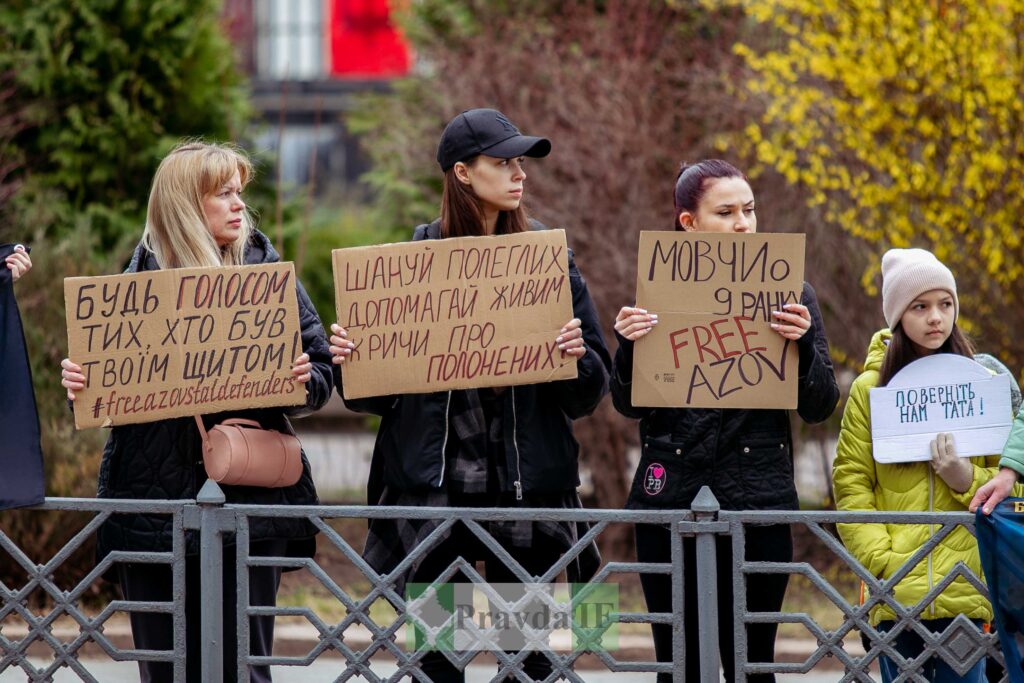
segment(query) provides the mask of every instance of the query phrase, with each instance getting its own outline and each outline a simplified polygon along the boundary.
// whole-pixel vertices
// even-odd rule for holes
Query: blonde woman
[[[249,160],[240,152],[228,146],[191,142],[178,146],[162,161],[156,173],[150,195],[145,231],[127,269],[129,273],[169,268],[272,263],[280,258],[265,235],[255,229],[241,194],[253,174]],[[98,488],[98,497],[137,499],[193,499],[207,478],[202,463],[201,440],[195,421],[190,417],[114,427],[104,450]],[[303,351],[293,363],[292,375],[307,388],[307,404],[292,408],[263,408],[204,416],[207,429],[231,416],[257,420],[263,427],[291,433],[288,416],[316,410],[326,403],[332,389],[331,362],[323,327],[301,283],[297,287]],[[172,520],[165,515],[114,515],[98,530],[98,560],[113,551],[171,551]],[[252,519],[250,527],[250,554],[268,556],[313,556],[315,528],[303,519]],[[200,680],[199,534],[188,530],[186,540],[187,681]],[[118,581],[126,599],[134,601],[172,601],[170,566],[128,563],[115,565]],[[304,455],[303,474],[295,485],[283,488],[223,487],[228,502],[267,505],[319,503]],[[170,615],[131,613],[131,620],[136,649],[168,650],[173,648],[173,625]],[[234,547],[228,540],[224,560],[224,643],[232,644],[236,633]],[[250,567],[250,604],[274,605],[281,572],[279,568]],[[251,654],[268,657],[273,649],[273,617],[252,617],[250,624]],[[71,401],[85,386],[85,377],[79,365],[66,358],[62,363],[62,383]],[[172,681],[173,667],[167,662],[139,662],[142,681]],[[236,681],[235,656],[224,656],[225,681]],[[271,681],[269,667],[251,668],[251,681]]]

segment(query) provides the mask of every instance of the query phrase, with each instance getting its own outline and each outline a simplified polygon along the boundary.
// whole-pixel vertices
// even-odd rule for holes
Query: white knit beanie
[[[884,317],[890,329],[894,328],[899,322],[903,314],[915,298],[926,292],[934,290],[946,290],[952,295],[954,303],[954,321],[958,315],[959,306],[955,280],[950,270],[929,251],[923,249],[913,248],[911,249],[891,249],[883,255],[881,265],[883,282],[882,287],[882,301]]]

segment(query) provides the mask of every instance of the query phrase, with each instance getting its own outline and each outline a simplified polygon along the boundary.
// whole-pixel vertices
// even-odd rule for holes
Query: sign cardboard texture
[[[805,239],[803,234],[723,234],[700,232],[642,231],[638,253],[637,306],[658,314],[658,325],[635,343],[632,400],[636,406],[707,408],[795,408],[797,404],[798,354],[796,345],[771,329],[772,313],[788,303],[800,303],[803,284]]]
[[[1010,432],[1013,418],[1010,379],[1007,375],[994,375],[982,365],[966,357],[953,354],[933,354],[910,363],[892,378],[887,386],[869,390],[874,460],[880,463],[913,462],[931,460],[930,443],[940,432],[952,433],[957,455],[963,457],[1001,454]]]
[[[84,369],[87,387],[76,395],[74,406],[76,428],[120,425],[239,409],[304,404],[306,387],[294,381],[290,366],[302,352],[294,269],[291,262],[238,267],[186,268],[109,276],[65,278],[64,287],[70,358]]]
[[[555,340],[560,330],[573,316],[566,242],[563,230],[544,230],[510,235],[432,240],[333,250],[337,319],[357,347],[342,367],[343,391],[346,398],[537,383],[577,377],[576,359],[562,354]]]

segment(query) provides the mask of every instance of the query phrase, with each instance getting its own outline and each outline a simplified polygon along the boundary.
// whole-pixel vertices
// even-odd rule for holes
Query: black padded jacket
[[[701,486],[708,485],[724,510],[797,509],[799,504],[794,480],[790,418],[788,411],[779,409],[680,409],[636,407],[630,401],[634,343],[618,335],[619,346],[613,366],[611,389],[614,405],[623,415],[640,419],[641,456],[625,507],[633,509],[688,509]],[[811,424],[829,418],[837,405],[839,394],[822,319],[813,288],[805,282],[800,300],[810,311],[813,330],[798,341],[799,367],[797,414]],[[648,468],[654,468],[664,484],[654,488],[647,485]]]
[[[560,493],[578,486],[578,445],[572,434],[571,421],[592,413],[607,392],[610,358],[586,284],[569,250],[568,271],[574,316],[581,320],[584,340],[588,351],[577,363],[577,379],[516,386],[503,393],[505,435],[508,490],[518,493]],[[372,504],[378,500],[384,484],[400,491],[439,488],[444,485],[444,449],[449,427],[450,391],[431,393],[394,395],[344,401],[350,409],[379,415],[383,417],[376,439],[367,498]],[[416,227],[413,241],[440,238],[440,221]],[[539,222],[531,221],[532,229],[546,229]],[[341,393],[340,376],[335,379]]]
[[[104,448],[99,477],[98,497],[130,499],[194,499],[207,478],[202,462],[201,439],[193,417],[187,417],[113,427]],[[206,415],[203,423],[209,428],[227,418],[236,417],[256,420],[265,428],[293,433],[287,415],[297,416],[317,410],[328,401],[333,385],[331,364],[325,332],[317,313],[303,287],[297,282],[297,296],[303,350],[310,356],[313,367],[305,405],[285,408],[264,408]],[[110,517],[98,531],[97,556],[100,560],[113,550],[170,551],[172,539],[172,519],[169,515],[119,514]],[[303,454],[303,472],[298,482],[291,487],[275,488],[222,486],[228,503],[268,505],[316,505],[318,501],[308,462]],[[288,541],[288,554],[292,556],[312,556],[316,529],[306,519],[254,518],[250,522],[250,538],[254,541],[275,539]],[[254,231],[244,256],[247,264],[276,263],[280,258],[267,237],[258,231]],[[139,244],[126,272],[139,272],[159,269],[153,254]],[[198,553],[198,531],[186,531],[186,553]]]

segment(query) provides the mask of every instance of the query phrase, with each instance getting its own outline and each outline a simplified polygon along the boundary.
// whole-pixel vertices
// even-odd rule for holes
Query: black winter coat
[[[592,413],[608,390],[608,375],[611,363],[593,303],[570,250],[568,269],[574,316],[580,319],[587,352],[577,363],[577,379],[512,387],[502,394],[504,403],[505,451],[508,455],[507,490],[534,493],[561,493],[578,487],[578,445],[572,434],[571,421]],[[385,485],[397,491],[422,490],[444,486],[444,446],[446,442],[451,391],[385,396],[344,401],[350,409],[383,416],[375,444],[367,501],[375,505]],[[440,239],[440,221],[415,228],[413,240]],[[539,222],[531,221],[532,229],[546,229]],[[339,375],[335,380],[341,394],[341,381]]]
[[[799,505],[793,474],[791,426],[788,411],[779,409],[677,409],[636,407],[630,402],[634,343],[618,335],[619,347],[614,361],[611,388],[615,408],[628,417],[640,418],[641,456],[625,507],[635,509],[687,509],[702,485],[709,486],[724,510],[797,509]],[[829,417],[837,405],[839,394],[822,319],[813,288],[805,282],[800,302],[810,310],[812,329],[799,340],[798,414],[809,423],[821,422]],[[648,470],[653,468],[663,483],[652,488]]]
[[[187,417],[113,427],[105,445],[99,478],[98,497],[132,499],[194,499],[207,477],[202,462],[201,438],[193,417]],[[298,416],[317,410],[328,401],[333,385],[330,356],[325,333],[317,313],[303,287],[297,282],[298,307],[303,349],[310,356],[313,367],[310,381],[306,384],[307,400],[303,406],[236,411],[203,416],[207,429],[227,418],[238,417],[256,420],[265,428],[294,433],[286,416]],[[168,515],[114,514],[98,531],[97,555],[100,560],[113,550],[154,551],[171,551],[172,521]],[[268,505],[314,505],[319,503],[308,463],[303,453],[303,473],[295,485],[282,488],[222,486],[228,503]],[[288,554],[292,556],[312,556],[316,529],[306,519],[254,518],[250,522],[250,540],[284,539],[289,541]],[[278,262],[280,258],[267,237],[258,231],[254,231],[244,257],[248,265]],[[136,249],[126,273],[159,269],[155,257],[140,244]],[[197,554],[199,540],[197,531],[186,531],[186,553]]]
[[[0,480],[0,510],[43,503],[45,493],[41,436],[31,372],[21,319],[14,293],[12,272],[6,267],[5,259],[14,253],[14,244],[0,244],[0,373],[5,383],[0,393],[0,432],[3,436],[2,476]]]

